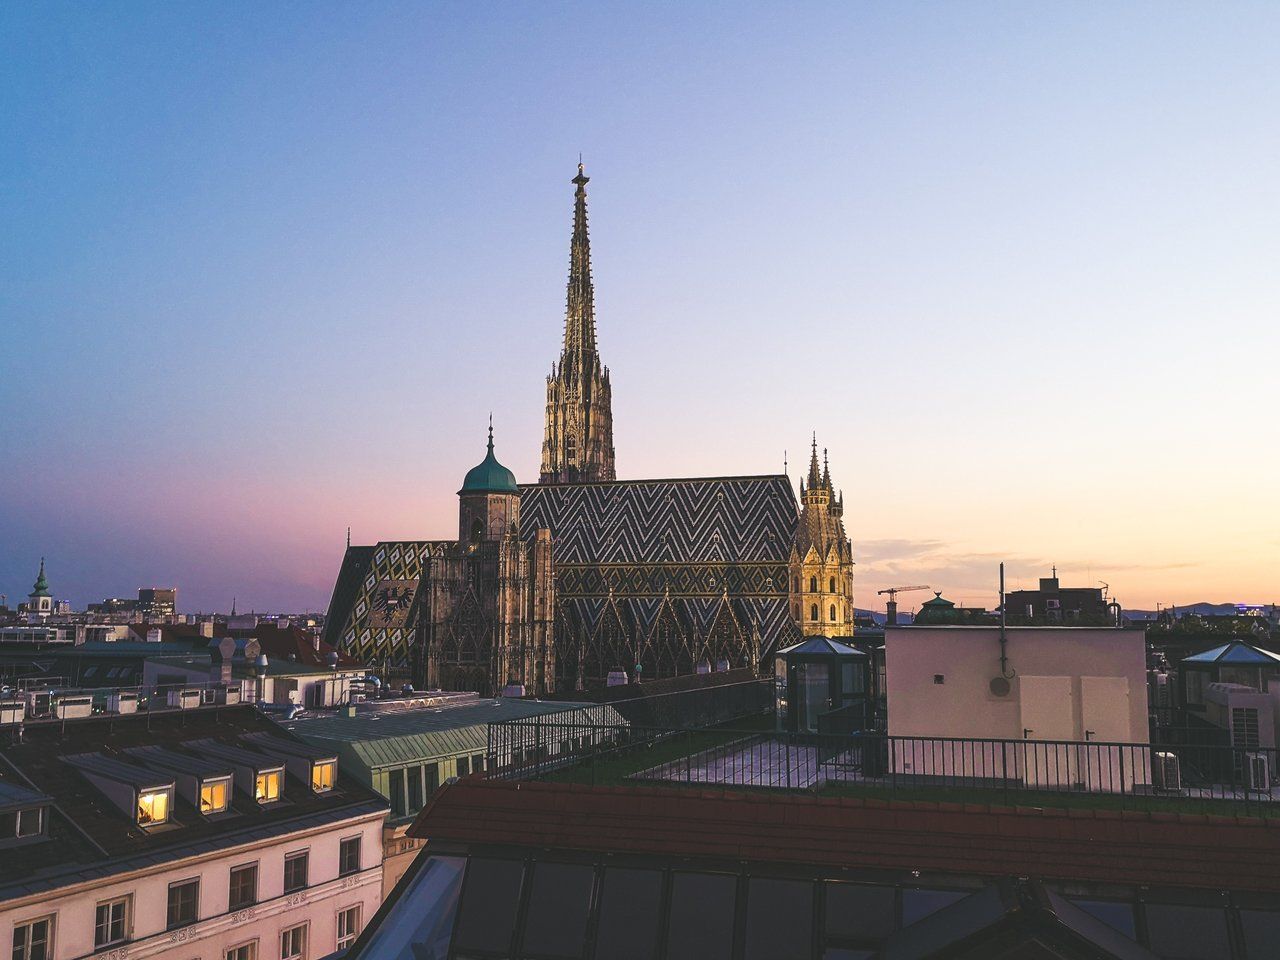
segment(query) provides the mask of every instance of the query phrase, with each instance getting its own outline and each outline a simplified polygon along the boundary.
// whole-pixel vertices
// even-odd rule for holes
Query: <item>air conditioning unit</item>
[[[167,692],[167,703],[170,708],[193,709],[199,707],[202,702],[202,691],[197,688],[172,689]]]
[[[93,703],[92,696],[60,696],[53,699],[53,715],[59,719],[77,719],[91,716],[93,711]]]
[[[1181,791],[1180,761],[1178,756],[1172,752],[1160,751],[1153,754],[1152,776],[1153,786],[1157,789],[1165,791]]]
[[[1248,780],[1248,789],[1252,791],[1270,792],[1271,780],[1269,771],[1268,756],[1264,753],[1247,753],[1246,758],[1246,772]]]
[[[5,699],[0,701],[0,726],[9,726],[22,724],[24,720],[26,711],[26,701],[19,699]]]

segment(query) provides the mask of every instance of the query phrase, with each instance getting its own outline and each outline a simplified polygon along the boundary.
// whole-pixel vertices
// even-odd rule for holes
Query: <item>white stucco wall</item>
[[[967,738],[1025,741],[1026,745],[950,746],[903,741],[892,744],[891,765],[895,771],[927,775],[1003,777],[1049,787],[1080,783],[1096,789],[1126,789],[1149,780],[1149,758],[1143,749],[1101,751],[1097,748],[1035,746],[1036,741],[1079,741],[1147,744],[1149,737],[1144,633],[1136,630],[1014,627],[1007,630],[1008,669],[1013,674],[1008,694],[1000,697],[990,689],[990,680],[1000,674],[998,627],[888,627],[885,648],[888,731],[892,738]]]

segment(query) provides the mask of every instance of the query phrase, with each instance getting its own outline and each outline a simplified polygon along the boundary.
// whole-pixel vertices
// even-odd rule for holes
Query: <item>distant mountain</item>
[[[884,612],[864,609],[859,608],[855,608],[855,618],[860,619],[871,618],[877,625],[884,626],[887,621],[887,617]],[[898,614],[898,621],[899,625],[906,625],[912,623],[914,615],[910,612],[900,610]]]
[[[1205,616],[1222,616],[1237,613],[1237,603],[1217,603],[1201,602],[1187,605],[1178,605],[1172,608],[1178,616],[1193,614]],[[1124,609],[1124,615],[1133,619],[1154,619],[1158,617],[1159,611],[1150,610]]]

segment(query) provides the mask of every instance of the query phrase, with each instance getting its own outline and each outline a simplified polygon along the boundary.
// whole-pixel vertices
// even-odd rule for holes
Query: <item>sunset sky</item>
[[[858,606],[883,609],[882,586],[926,582],[958,602],[995,605],[997,562],[1008,561],[1011,586],[1029,586],[1055,562],[1066,585],[1107,584],[1124,605],[1280,600],[1280,226],[1280,4],[831,3],[827,4],[6,4],[0,7],[0,481],[0,593],[25,598],[43,554],[54,594],[80,605],[149,585],[178,585],[180,609],[325,609],[350,525],[354,542],[456,536],[456,488],[481,456],[492,411],[499,457],[523,481],[537,480],[546,376],[560,348],[576,160],[586,161],[600,351],[612,374],[618,473],[625,478],[754,474],[802,470],[814,429],[845,496]]]

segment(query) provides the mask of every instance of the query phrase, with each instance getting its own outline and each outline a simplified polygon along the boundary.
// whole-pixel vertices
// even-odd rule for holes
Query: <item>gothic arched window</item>
[[[811,606],[811,621],[818,621],[818,607],[816,603]]]
[[[565,454],[567,462],[576,459],[576,438],[572,433],[566,437],[565,446]]]
[[[810,592],[817,592],[818,589],[816,576],[810,576],[810,584],[809,588]]]
[[[483,523],[478,517],[472,520],[470,535],[472,542],[477,542],[482,539],[484,531],[484,527]]]
[[[830,608],[830,619],[833,624],[836,620],[836,607],[833,603]]]
[[[834,593],[836,592],[836,580],[834,576],[829,579],[829,592]]]

